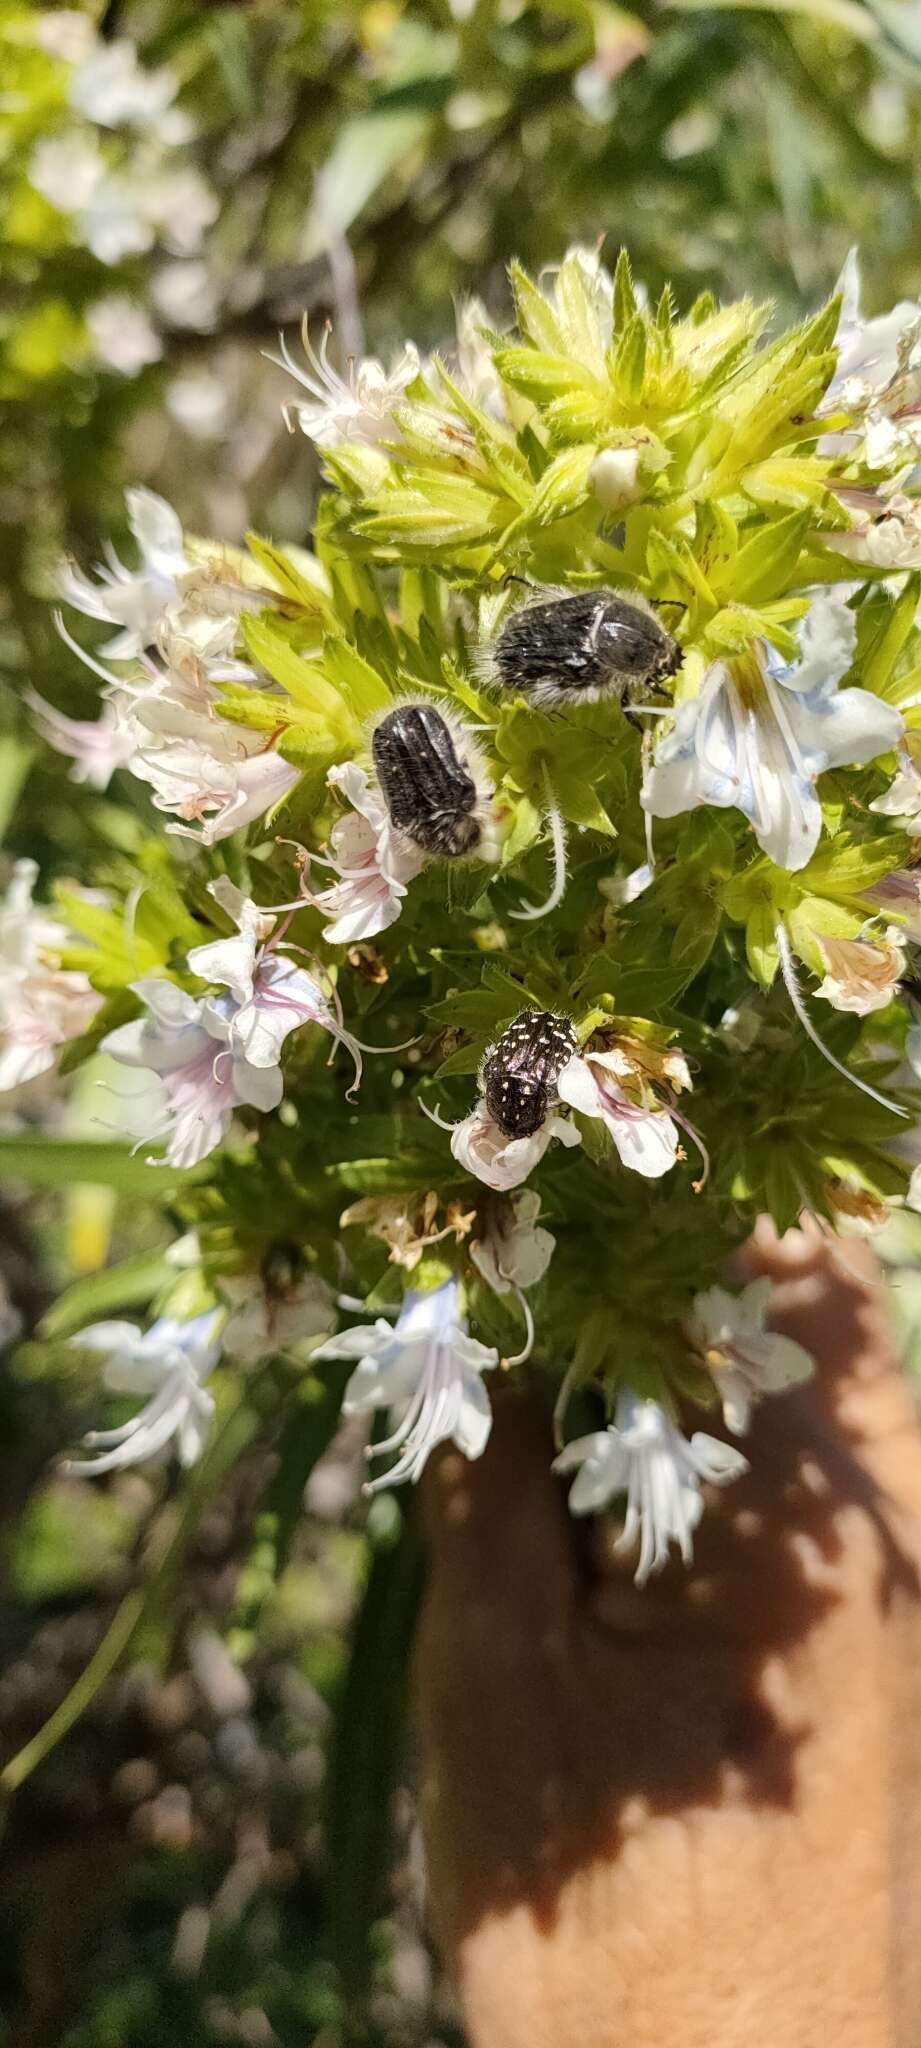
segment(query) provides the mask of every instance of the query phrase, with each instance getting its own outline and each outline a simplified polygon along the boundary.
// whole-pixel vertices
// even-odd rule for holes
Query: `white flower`
[[[190,371],[172,380],[166,395],[167,410],[185,432],[202,441],[218,440],[226,429],[229,406],[228,393],[222,381],[206,371]]]
[[[538,1225],[541,1201],[537,1191],[524,1189],[519,1192],[489,1203],[482,1237],[470,1244],[470,1259],[492,1290],[501,1295],[534,1286],[542,1279],[549,1265],[556,1241],[551,1232]]]
[[[844,532],[824,532],[819,537],[825,546],[859,565],[867,565],[887,571],[910,570],[921,566],[921,502],[900,491],[880,493],[869,503],[859,503],[855,494],[848,497],[843,491],[837,493],[856,515],[857,523],[851,530]],[[870,493],[863,493],[862,499],[869,499]]]
[[[231,1303],[231,1310],[223,1332],[223,1351],[241,1363],[250,1364],[287,1350],[303,1340],[328,1331],[334,1322],[334,1298],[331,1288],[318,1276],[309,1272],[290,1285],[276,1287],[251,1273],[224,1276],[219,1283],[221,1294]]]
[[[678,1127],[666,1110],[648,1110],[633,1103],[620,1086],[615,1076],[623,1068],[616,1052],[593,1052],[573,1057],[562,1070],[556,1084],[562,1101],[585,1115],[603,1120],[623,1164],[647,1178],[658,1178],[676,1164],[679,1142]]]
[[[74,64],[82,62],[93,47],[96,33],[93,23],[87,15],[75,9],[63,8],[40,14],[35,25],[36,42],[46,53],[64,62]]]
[[[921,305],[911,301],[898,302],[888,313],[869,320],[861,316],[859,262],[856,248],[850,249],[836,288],[843,296],[835,342],[838,355],[837,366],[819,409],[820,415],[843,410],[859,417],[873,413],[876,428],[899,416],[900,378],[913,341],[921,329]],[[851,429],[821,437],[817,451],[824,456],[850,451],[860,440],[859,430]],[[878,441],[872,453],[886,461],[889,453]]]
[[[866,320],[860,312],[860,284],[858,251],[855,247],[849,251],[836,288],[842,295],[842,305],[834,344],[838,357],[834,376],[825,394],[822,411],[840,410],[842,403],[852,408],[866,392],[877,393],[890,383],[902,361],[905,339],[921,324],[921,306],[914,302],[899,302],[885,315]]]
[[[211,846],[260,819],[280,804],[299,780],[300,771],[264,742],[263,735],[218,719],[212,708],[220,694],[203,682],[200,709],[186,709],[168,677],[163,688],[156,687],[135,703],[137,742],[130,764],[132,774],[152,786],[154,807],[181,820],[167,826],[167,832]]]
[[[390,1409],[397,1426],[390,1437],[374,1445],[369,1454],[375,1457],[399,1450],[397,1463],[367,1490],[419,1479],[430,1454],[440,1443],[453,1441],[468,1459],[478,1458],[484,1451],[491,1429],[491,1411],[480,1375],[498,1364],[498,1352],[471,1339],[460,1311],[458,1282],[450,1280],[435,1291],[407,1293],[395,1329],[384,1320],[344,1332],[314,1352],[312,1362],[338,1358],[359,1361],[346,1387],[343,1414],[362,1414],[381,1408]]]
[[[161,239],[180,257],[195,256],[207,230],[214,224],[220,210],[218,198],[195,167],[187,165],[165,168],[144,181],[142,201],[145,218],[150,221]]]
[[[408,341],[387,372],[377,358],[349,360],[347,378],[340,377],[328,361],[330,331],[327,327],[318,353],[313,349],[306,315],[302,325],[302,339],[307,362],[305,369],[294,363],[283,335],[280,339],[281,358],[268,357],[290,373],[309,394],[309,403],[296,402],[285,411],[292,413],[304,434],[320,446],[330,448],[355,440],[373,446],[394,436],[398,430],[392,413],[419,372],[419,355],[414,345]]]
[[[332,886],[312,896],[313,905],[331,920],[323,934],[328,944],[342,945],[373,937],[394,923],[399,916],[408,883],[420,872],[426,861],[422,851],[393,830],[385,803],[358,765],[349,763],[331,768],[326,777],[330,785],[341,790],[353,807],[353,814],[340,819],[331,830],[331,863],[339,878]]]
[[[551,1112],[533,1135],[519,1138],[508,1138],[489,1114],[484,1097],[480,1098],[471,1113],[454,1127],[451,1142],[451,1153],[463,1167],[486,1185],[498,1191],[506,1192],[520,1186],[539,1162],[554,1137],[569,1149],[581,1143],[580,1135],[569,1120]]]
[[[100,565],[96,582],[67,563],[59,574],[59,587],[64,600],[89,617],[119,626],[119,632],[102,650],[112,660],[130,660],[156,641],[158,629],[169,605],[177,599],[180,581],[193,567],[185,554],[181,522],[167,502],[146,488],[136,487],[125,492],[130,526],[141,556],[137,570],[128,570],[110,549],[106,568]]]
[[[178,260],[160,265],[153,277],[150,296],[155,310],[167,326],[198,332],[209,332],[217,322],[221,310],[217,283],[205,261]]]
[[[135,45],[128,38],[119,38],[110,42],[98,44],[76,70],[70,80],[69,95],[71,106],[99,126],[113,128],[128,124],[143,126],[156,125],[175,99],[178,80],[166,68],[148,72],[141,67]]]
[[[760,847],[780,867],[798,871],[811,859],[821,833],[822,817],[814,782],[831,767],[864,764],[897,745],[904,727],[900,712],[866,691],[854,688],[838,691],[837,684],[853,657],[855,622],[839,591],[827,591],[814,598],[799,630],[800,660],[787,668],[764,642],[754,644],[751,660],[713,663],[696,698],[679,704],[672,730],[660,744],[643,789],[642,805],[654,817],[673,817],[702,803],[739,809],[749,819]]]
[[[49,203],[65,214],[79,212],[87,206],[105,174],[105,164],[95,136],[75,130],[69,133],[46,137],[37,144],[30,162],[28,174],[30,183]]]
[[[125,295],[113,295],[91,304],[87,310],[86,319],[96,360],[106,368],[124,376],[133,377],[150,364],[159,360],[162,354],[161,341],[144,308]]]
[[[150,1071],[160,1082],[160,1097],[150,1138],[167,1140],[165,1162],[180,1170],[196,1165],[223,1141],[236,1108],[244,1104],[263,1111],[274,1109],[282,1099],[283,1085],[278,1067],[256,1066],[227,1042],[234,1009],[230,998],[198,1001],[168,981],[149,976],[131,985],[146,1007],[147,1015],[115,1029],[102,1040],[102,1049],[126,1066]]]
[[[17,862],[0,914],[0,1093],[19,1086],[52,1068],[58,1048],[87,1030],[103,999],[92,989],[85,973],[61,969],[57,957],[69,940],[65,928],[32,903],[32,893],[38,872],[36,863],[25,859]]]
[[[171,1317],[160,1318],[144,1333],[128,1321],[106,1321],[90,1326],[71,1341],[82,1349],[97,1350],[106,1361],[102,1379],[106,1388],[115,1394],[150,1395],[145,1405],[131,1421],[110,1430],[90,1432],[84,1439],[85,1446],[98,1454],[66,1464],[65,1470],[93,1476],[139,1464],[160,1455],[174,1441],[180,1464],[187,1468],[199,1459],[206,1443],[215,1404],[203,1384],[220,1358],[220,1311],[211,1310],[183,1323]]]
[[[589,485],[600,505],[607,511],[619,510],[635,502],[641,494],[641,487],[638,482],[639,452],[636,447],[602,448],[595,457],[589,471]]]
[[[464,394],[491,417],[500,421],[507,420],[507,410],[503,386],[495,365],[489,340],[483,330],[491,326],[487,311],[481,300],[475,296],[462,300],[456,307],[457,381]]]
[[[904,830],[914,835],[921,833],[921,734],[906,733],[899,751],[896,775],[885,793],[871,802],[870,810],[881,815],[897,817],[906,821]]]
[[[850,940],[819,934],[817,940],[827,972],[824,979],[814,993],[839,1010],[865,1016],[888,1005],[894,998],[905,972],[905,956],[900,947],[890,941],[898,934],[892,933],[885,943],[875,943],[862,938]]]
[[[748,1430],[752,1404],[765,1395],[778,1394],[809,1379],[814,1369],[810,1354],[792,1339],[764,1329],[772,1288],[769,1278],[752,1281],[736,1296],[716,1285],[696,1295],[685,1332],[714,1378],[727,1427],[737,1436]]]
[[[130,772],[153,788],[153,805],[183,821],[169,825],[166,831],[211,845],[260,818],[283,799],[299,779],[299,771],[265,743],[265,734],[239,727],[218,717],[222,684],[230,682],[260,687],[258,674],[232,655],[245,594],[228,586],[197,589],[193,578],[188,587],[190,602],[177,614],[174,606],[167,606],[159,633],[165,666],[146,655],[143,666],[148,681],[128,687],[109,675],[110,691],[130,706],[125,718],[134,742],[129,758]],[[214,616],[205,608],[209,596],[229,609]],[[77,655],[83,651],[67,638]]]
[[[88,202],[77,214],[77,230],[81,239],[98,261],[110,267],[118,265],[128,256],[147,253],[155,242],[155,230],[144,210],[142,188],[128,177],[112,173],[97,183]]]
[[[71,779],[101,792],[107,788],[113,773],[131,760],[135,744],[131,730],[112,703],[105,703],[97,720],[75,720],[52,707],[34,691],[26,690],[24,699],[34,714],[37,727],[43,738],[58,752],[72,759],[75,765],[71,772]]]
[[[226,1042],[235,1061],[258,1071],[277,1069],[284,1043],[292,1031],[314,1023],[348,1048],[356,1067],[356,1086],[362,1070],[360,1043],[345,1029],[332,995],[326,996],[317,980],[286,957],[282,947],[284,926],[270,937],[278,913],[262,911],[224,877],[209,885],[209,891],[238,926],[237,936],[219,940],[191,950],[187,961],[195,974],[228,988],[230,997],[207,1000],[202,1015],[209,1031]]]
[[[650,863],[646,862],[623,876],[603,878],[598,882],[599,893],[615,908],[625,907],[637,900],[652,884],[656,874]]]
[[[614,1424],[570,1443],[554,1462],[554,1471],[578,1473],[569,1495],[570,1510],[577,1515],[599,1513],[619,1495],[626,1494],[625,1524],[616,1548],[627,1549],[640,1539],[635,1581],[640,1586],[666,1563],[671,1543],[677,1543],[684,1564],[692,1562],[694,1532],[702,1512],[701,1482],[725,1486],[749,1468],[739,1451],[700,1431],[688,1441],[655,1400],[641,1400],[626,1390],[618,1398]]]

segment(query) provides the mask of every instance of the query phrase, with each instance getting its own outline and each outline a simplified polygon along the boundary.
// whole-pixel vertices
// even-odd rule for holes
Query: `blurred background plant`
[[[316,336],[331,319],[344,353],[443,342],[458,302],[475,292],[501,326],[509,255],[539,270],[574,241],[628,246],[648,289],[773,296],[784,316],[821,302],[856,241],[869,311],[921,293],[921,29],[911,0],[814,0],[807,4],[619,8],[601,0],[279,0],[203,7],[174,0],[46,10],[2,0],[0,15],[0,821],[9,855],[37,858],[47,887],[133,850],[149,817],[137,782],[76,788],[63,759],[34,749],[27,686],[73,717],[95,714],[95,691],[54,628],[55,574],[62,553],[92,563],[107,532],[125,537],[124,484],[143,480],[175,505],[185,525],[235,544],[248,526],[286,542],[308,542],[317,489],[315,454],[279,420],[287,381],[263,353],[307,310]],[[0,1897],[0,2038],[18,2048],[145,2048],[169,2035],[183,2043],[452,2043],[461,2039],[422,1933],[420,1857],[404,1726],[402,1653],[418,1592],[419,1558],[389,1500],[358,1507],[358,1453],[347,1433],[305,1482],[323,1418],[283,1400],[289,1368],[278,1360],[250,1380],[184,1499],[162,1480],[122,1476],[103,1491],[49,1472],[49,1462],[87,1420],[87,1380],[63,1339],[92,1313],[147,1299],[182,1197],[100,1138],[98,1074],[87,1068],[70,1092],[40,1080],[0,1099],[4,1280],[26,1339],[3,1383],[0,1740],[11,1763]],[[100,1274],[119,1259],[119,1298],[100,1298]],[[89,1139],[98,1180],[84,1182]]]

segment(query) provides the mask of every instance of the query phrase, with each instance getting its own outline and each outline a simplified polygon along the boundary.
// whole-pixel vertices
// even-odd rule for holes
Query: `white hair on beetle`
[[[649,600],[638,590],[621,591],[604,586],[568,587],[551,585],[530,587],[524,598],[510,601],[474,653],[474,669],[485,688],[521,695],[529,705],[539,709],[614,700],[626,711],[644,707],[647,697],[661,693],[660,683],[680,667],[681,651]],[[534,619],[534,647],[527,649],[525,631],[530,614]],[[620,666],[617,661],[616,632],[623,636]],[[543,623],[543,650],[537,614],[552,614]],[[617,620],[611,616],[615,610],[635,615]],[[603,633],[608,638],[607,650],[598,651]],[[509,644],[510,629],[521,645]],[[552,617],[553,607],[560,607],[560,616]]]

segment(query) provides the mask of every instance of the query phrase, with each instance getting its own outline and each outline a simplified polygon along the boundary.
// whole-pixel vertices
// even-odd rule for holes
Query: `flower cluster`
[[[24,168],[30,192],[50,211],[55,237],[85,249],[102,272],[96,294],[86,302],[81,340],[84,352],[100,369],[131,378],[163,355],[160,325],[209,327],[216,314],[215,288],[200,254],[204,238],[217,217],[218,199],[190,156],[195,126],[178,102],[180,80],[168,67],[145,68],[128,36],[103,37],[88,14],[69,9],[37,10],[28,22],[11,24],[7,49],[13,85],[16,67],[28,63],[31,89],[36,94],[37,65],[43,63],[42,123]],[[155,260],[150,293],[155,319],[131,289],[131,268],[141,256]]]
[[[61,597],[115,635],[87,656],[102,685],[97,725],[35,702],[36,723],[96,788],[116,766],[148,786],[169,836],[123,877],[126,907],[67,908],[86,944],[63,954],[44,930],[8,942],[7,1034],[26,1033],[32,976],[56,976],[48,1042],[86,1032],[80,1005],[103,1004],[85,1048],[139,1074],[150,1135],[182,1182],[202,1312],[183,1320],[168,1289],[147,1332],[106,1324],[82,1338],[105,1351],[109,1388],[150,1395],[136,1418],[90,1443],[92,1471],[175,1445],[185,1461],[201,1447],[219,1346],[227,1373],[309,1337],[308,1372],[327,1390],[345,1362],[343,1413],[387,1412],[373,1487],[418,1478],[437,1445],[482,1455],[500,1366],[527,1374],[546,1400],[575,1514],[617,1507],[641,1583],[675,1548],[687,1562],[706,1493],[745,1471],[737,1445],[681,1421],[688,1402],[744,1435],[756,1403],[806,1381],[809,1357],[767,1327],[767,1285],[725,1290],[725,1260],[765,1211],[781,1232],[811,1211],[829,1228],[869,1227],[916,1193],[918,1071],[911,959],[921,928],[912,843],[921,813],[915,557],[919,307],[864,321],[854,260],[835,299],[789,334],[769,334],[767,308],[649,305],[622,255],[612,276],[595,253],[576,248],[538,284],[512,266],[517,329],[497,334],[471,302],[445,354],[339,364],[331,335],[278,359],[296,381],[287,421],[317,444],[329,483],[311,557],[252,538],[248,557],[189,541],[169,507],[143,490],[128,499],[138,563],[63,573]],[[316,1056],[352,1055],[350,1087]],[[366,1033],[397,1056],[362,1063]]]

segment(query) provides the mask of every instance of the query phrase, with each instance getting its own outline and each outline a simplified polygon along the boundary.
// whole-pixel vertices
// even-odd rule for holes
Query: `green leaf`
[[[633,283],[630,260],[626,248],[620,248],[613,277],[613,324],[615,333],[622,334],[639,311]]]
[[[295,704],[316,719],[323,721],[334,731],[354,725],[341,693],[326,677],[318,663],[304,661],[282,635],[258,616],[245,614],[241,622],[245,643],[254,660],[284,689]]]
[[[115,1266],[81,1277],[64,1290],[40,1321],[37,1334],[44,1339],[65,1337],[89,1323],[125,1307],[145,1306],[175,1273],[162,1252],[140,1254]]]
[[[899,659],[914,630],[921,594],[921,575],[916,572],[907,577],[904,587],[895,602],[887,601],[879,621],[878,630],[871,648],[860,656],[857,666],[862,685],[888,701],[898,703],[904,692],[904,678],[895,676]]]
[[[330,638],[324,644],[324,663],[327,671],[341,689],[357,719],[363,723],[379,711],[388,707],[392,701],[390,691],[381,677],[361,655],[342,638]]]
[[[732,566],[731,595],[735,601],[757,604],[785,591],[796,568],[805,536],[813,522],[811,512],[807,509],[789,515],[783,519],[763,525],[753,537],[740,547]]]
[[[747,919],[745,935],[747,960],[752,974],[759,986],[769,990],[776,976],[779,960],[776,935],[777,914],[771,902],[760,900],[754,904]]]
[[[646,324],[641,314],[636,314],[629,321],[616,347],[611,368],[612,381],[618,397],[629,403],[637,401],[641,395],[645,371],[647,340]]]
[[[409,165],[432,127],[434,116],[428,109],[399,107],[355,115],[340,129],[330,155],[315,179],[315,203],[300,238],[299,259],[302,263],[326,256],[332,242],[345,235],[380,187],[401,168],[408,176]]]
[[[293,1408],[282,1430],[276,1453],[278,1460],[274,1476],[262,1504],[263,1511],[275,1518],[274,1543],[276,1577],[285,1566],[297,1524],[304,1514],[304,1489],[312,1470],[329,1445],[339,1425],[342,1398],[348,1373],[347,1366],[332,1362],[324,1366],[322,1375],[313,1373],[298,1383]]]
[[[550,304],[517,261],[513,260],[509,266],[509,275],[520,332],[537,348],[548,354],[562,354],[564,347],[563,337],[559,322]]]
[[[776,13],[802,14],[817,23],[825,23],[845,30],[856,39],[865,43],[874,43],[880,38],[880,26],[857,0],[770,0],[771,9]],[[765,0],[667,0],[667,5],[680,11],[693,12],[707,12],[716,10],[765,12]]]
[[[552,461],[539,481],[524,517],[524,522],[530,528],[544,526],[569,516],[583,506],[590,497],[589,476],[596,451],[593,445],[566,449]]]
[[[5,736],[0,743],[0,839],[5,837],[37,750],[33,743]]]
[[[0,1133],[0,1175],[29,1185],[54,1189],[79,1185],[108,1186],[123,1194],[145,1196],[159,1203],[177,1186],[191,1186],[210,1177],[207,1163],[185,1170],[154,1164],[118,1142],[58,1138],[45,1133],[33,1132],[28,1135]]]
[[[312,583],[298,571],[288,555],[269,541],[249,531],[245,537],[247,547],[251,555],[281,594],[304,609],[331,619],[333,615],[329,600],[318,583]]]
[[[417,1536],[404,1516],[396,1543],[376,1550],[354,1633],[347,1675],[337,1710],[330,1772],[327,1829],[331,1950],[347,1992],[353,1997],[365,1988],[371,1970],[371,1930],[385,1903],[391,1824],[391,1796],[396,1780],[404,1723],[410,1650],[423,1581],[423,1554]]]

